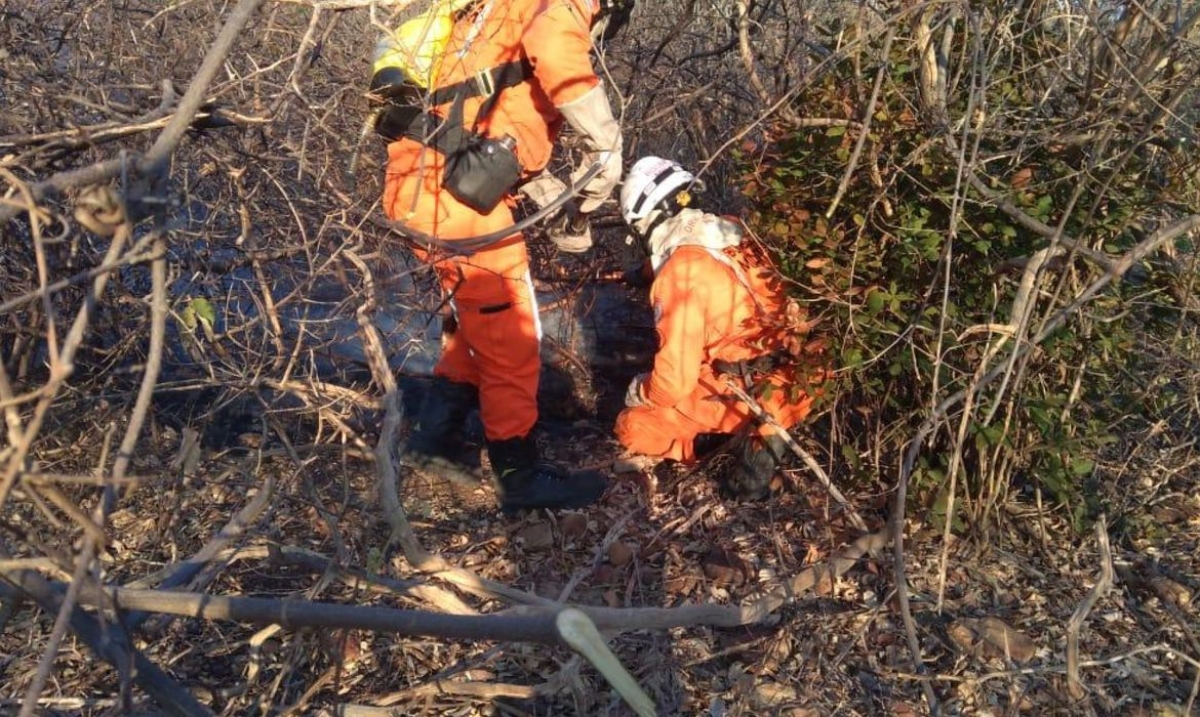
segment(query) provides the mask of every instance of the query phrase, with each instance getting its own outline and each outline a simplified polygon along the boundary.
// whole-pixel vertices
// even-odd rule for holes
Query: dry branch
[[[249,559],[268,559],[269,564],[301,567],[320,574],[333,573],[344,584],[354,590],[362,590],[395,595],[422,601],[439,610],[450,614],[473,615],[479,613],[450,591],[416,580],[399,580],[378,575],[369,575],[364,571],[338,565],[334,560],[318,553],[290,546],[267,545],[241,548],[217,555],[218,559],[230,562]]]
[[[1101,515],[1094,526],[1100,553],[1100,574],[1095,584],[1069,620],[1067,628],[1067,675],[1068,689],[1072,697],[1077,700],[1082,699],[1086,693],[1079,675],[1079,641],[1081,628],[1097,601],[1111,588],[1113,581],[1113,565],[1105,517]]]
[[[892,43],[895,36],[895,27],[891,26],[887,32],[881,52],[882,61],[874,82],[871,96],[863,112],[860,129],[852,152],[843,175],[836,192],[825,214],[826,218],[831,218],[836,211],[849,185],[857,166],[863,150],[869,140],[870,130],[884,79],[890,67],[889,60]]]
[[[554,621],[555,612],[549,611],[536,615],[497,614],[493,615],[451,615],[432,612],[375,606],[347,605],[296,600],[219,596],[211,594],[116,588],[108,590],[108,595],[89,589],[84,593],[90,605],[103,605],[108,600],[119,609],[145,611],[189,617],[259,624],[276,624],[286,629],[307,628],[330,628],[360,629],[407,636],[420,636],[470,640],[491,640],[507,642],[529,642],[553,645],[561,643]]]
[[[83,588],[80,599],[84,604],[192,617],[278,625],[290,629],[308,627],[365,629],[404,635],[561,644],[555,621],[562,606],[520,606],[492,615],[452,615],[384,607],[345,605],[295,600],[283,600],[121,588],[96,589]],[[586,615],[603,634],[702,626],[737,627],[759,622],[788,602],[799,597],[824,579],[835,579],[850,569],[862,556],[887,544],[886,530],[861,537],[825,563],[812,566],[747,605],[700,604],[669,608],[607,608],[579,605],[570,606]]]
[[[69,612],[70,628],[95,654],[121,671],[132,669],[132,678],[155,702],[165,713],[182,717],[198,717],[214,714],[201,704],[184,688],[158,667],[130,645],[114,624],[103,625],[99,620],[76,607]],[[30,570],[3,576],[23,593],[27,595],[48,613],[57,613],[66,605],[65,600],[52,584]],[[27,700],[24,706],[34,709],[38,703],[35,699],[32,703]]]
[[[864,555],[886,546],[888,538],[887,530],[862,536],[833,556],[828,562],[815,565],[788,579],[780,586],[744,605],[722,605],[709,603],[668,608],[607,608],[577,605],[571,606],[587,614],[601,632],[610,633],[644,630],[665,630],[674,628],[705,626],[731,628],[759,623],[788,602],[800,597],[823,580],[832,580],[844,574]],[[538,615],[544,608],[529,606],[520,606],[507,611],[515,614]]]

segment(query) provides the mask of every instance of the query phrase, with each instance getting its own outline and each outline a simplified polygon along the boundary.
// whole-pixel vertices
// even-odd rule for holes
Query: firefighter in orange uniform
[[[378,51],[372,89],[390,102],[375,126],[389,141],[383,206],[390,219],[442,241],[449,251],[413,250],[433,263],[454,312],[456,327],[445,339],[432,386],[421,406],[403,458],[411,465],[434,466],[456,461],[458,429],[475,405],[479,406],[491,465],[496,475],[502,508],[507,514],[526,508],[582,507],[596,501],[605,491],[606,479],[596,471],[572,472],[542,461],[532,432],[538,417],[536,398],[540,368],[540,327],[525,242],[519,233],[470,255],[453,252],[454,242],[502,231],[514,224],[515,192],[521,183],[538,177],[545,168],[564,120],[579,134],[589,154],[574,180],[598,163],[600,168],[579,194],[578,212],[586,215],[606,200],[621,178],[621,131],[590,60],[592,22],[608,10],[627,10],[632,1],[613,9],[613,0],[433,0],[457,3],[445,17],[449,32],[430,76],[414,78],[378,59],[390,49],[386,38]]]
[[[744,240],[740,224],[690,207],[698,180],[689,171],[669,160],[649,156],[636,162],[625,179],[620,196],[622,216],[645,245],[654,275],[650,293],[660,343],[651,372],[636,376],[626,392],[626,409],[617,417],[616,436],[630,453],[649,458],[695,461],[694,441],[699,434],[731,434],[755,427],[726,481],[729,489],[742,498],[764,497],[787,446],[770,428],[759,424],[748,406],[736,397],[725,381],[749,382],[760,406],[786,429],[798,423],[808,415],[813,400],[801,389],[807,385],[787,349],[787,302],[779,274],[763,251]]]

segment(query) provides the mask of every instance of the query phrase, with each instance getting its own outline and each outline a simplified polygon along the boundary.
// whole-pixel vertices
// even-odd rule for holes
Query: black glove
[[[627,284],[635,288],[648,288],[653,284],[654,276],[647,262],[642,263],[626,269],[622,276],[622,280]]]

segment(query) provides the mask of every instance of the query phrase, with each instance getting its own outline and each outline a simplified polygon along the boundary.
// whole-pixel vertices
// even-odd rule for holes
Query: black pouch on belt
[[[484,137],[473,137],[461,148],[447,157],[442,186],[453,196],[464,204],[481,213],[490,213],[517,183],[521,175],[521,166],[513,149],[514,141],[509,136],[498,140]]]

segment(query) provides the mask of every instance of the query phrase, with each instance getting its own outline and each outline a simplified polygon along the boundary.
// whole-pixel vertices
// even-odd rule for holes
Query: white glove
[[[580,194],[580,211],[586,215],[599,207],[611,194],[621,180],[623,143],[620,125],[614,117],[602,84],[598,85],[579,98],[558,108],[569,124],[580,134],[588,149],[584,165],[571,174],[573,184],[586,174],[597,160],[602,161],[602,167],[598,174],[589,181]]]
[[[646,405],[647,401],[643,398],[642,391],[642,386],[648,377],[648,373],[642,373],[634,377],[628,386],[625,397],[625,406],[628,408],[635,408],[641,406]]]

